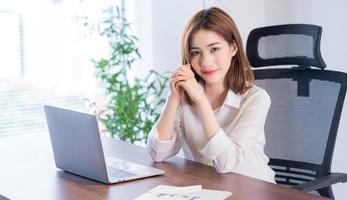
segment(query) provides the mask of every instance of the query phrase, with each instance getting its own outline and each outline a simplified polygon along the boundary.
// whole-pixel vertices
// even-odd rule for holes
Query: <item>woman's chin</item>
[[[210,85],[217,84],[221,82],[223,82],[217,77],[204,77],[205,83],[210,84]]]

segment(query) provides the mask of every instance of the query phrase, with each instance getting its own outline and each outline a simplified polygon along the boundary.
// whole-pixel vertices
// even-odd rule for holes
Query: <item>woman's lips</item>
[[[218,69],[212,69],[214,70],[209,70],[203,71],[201,72],[205,75],[211,75],[218,71]]]

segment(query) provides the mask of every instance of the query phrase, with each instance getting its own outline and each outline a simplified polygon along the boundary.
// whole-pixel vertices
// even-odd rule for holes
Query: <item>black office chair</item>
[[[300,190],[313,193],[330,198],[334,198],[331,185],[340,182],[346,182],[347,174],[339,173],[331,173],[331,165],[336,137],[347,87],[347,74],[342,72],[323,70],[326,66],[321,56],[320,49],[320,40],[322,28],[316,25],[300,24],[292,24],[258,28],[251,31],[248,38],[246,51],[251,64],[254,68],[267,67],[266,69],[254,69],[256,84],[268,92],[272,101],[265,127],[266,141],[265,152],[270,158],[269,164],[276,173],[276,183],[294,187]],[[281,66],[274,69],[268,66]]]

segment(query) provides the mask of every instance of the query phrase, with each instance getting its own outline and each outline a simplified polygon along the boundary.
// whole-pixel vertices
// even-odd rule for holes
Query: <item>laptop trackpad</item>
[[[107,169],[109,175],[119,173],[121,177],[122,176],[144,176],[142,175],[148,176],[152,175],[159,174],[162,170],[135,163],[129,161],[114,157],[105,157]]]

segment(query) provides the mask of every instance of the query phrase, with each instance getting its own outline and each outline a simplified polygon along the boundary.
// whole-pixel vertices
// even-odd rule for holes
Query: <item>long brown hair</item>
[[[234,56],[231,61],[231,65],[226,75],[225,83],[228,89],[231,89],[234,93],[239,94],[245,93],[248,89],[254,85],[254,75],[244,50],[242,41],[238,30],[233,20],[226,12],[219,8],[211,7],[211,8],[199,11],[189,20],[184,30],[182,37],[181,50],[182,48],[182,64],[184,65],[190,63],[191,58],[189,49],[191,45],[192,37],[193,39],[194,34],[200,30],[207,30],[212,31],[223,37],[230,45],[233,43],[235,44],[238,50]],[[195,104],[194,103],[185,91],[184,96],[186,101],[191,105]],[[204,85],[204,80],[200,76],[194,72],[196,80]]]

